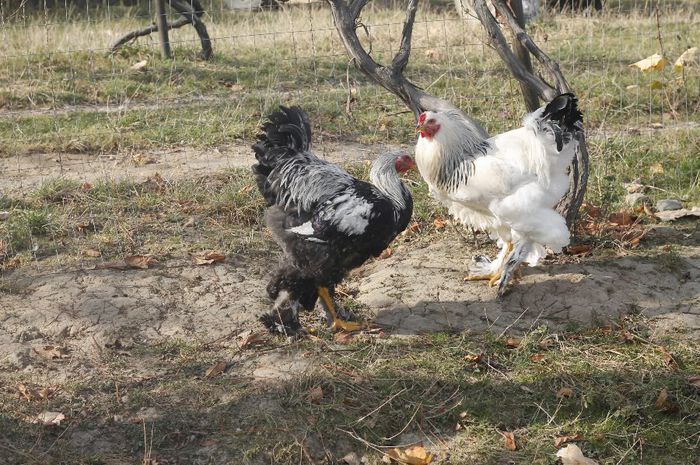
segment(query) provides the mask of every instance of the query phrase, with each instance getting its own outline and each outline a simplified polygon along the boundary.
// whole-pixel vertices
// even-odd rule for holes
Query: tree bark
[[[427,110],[438,111],[458,111],[476,132],[485,137],[489,137],[480,124],[465,114],[458,108],[448,101],[428,94],[407,79],[403,74],[410,55],[413,26],[417,9],[418,0],[409,0],[400,47],[390,66],[384,66],[377,63],[363,47],[357,33],[357,18],[369,0],[328,0],[334,20],[335,26],[346,49],[352,58],[355,65],[368,76],[380,85],[401,99],[413,112],[416,117],[422,112]]]

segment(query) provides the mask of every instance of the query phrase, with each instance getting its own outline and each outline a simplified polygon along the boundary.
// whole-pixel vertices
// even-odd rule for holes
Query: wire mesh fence
[[[109,214],[142,216],[153,211],[129,204],[135,198],[121,195],[113,180],[140,181],[159,173],[166,178],[190,180],[167,192],[173,196],[206,196],[195,177],[249,166],[251,157],[247,149],[264,115],[278,104],[300,104],[310,112],[319,151],[343,152],[349,144],[365,159],[385,145],[411,145],[413,119],[401,102],[354,69],[339,39],[325,2],[289,3],[273,9],[234,10],[224,2],[205,1],[203,18],[215,50],[211,61],[197,59],[201,41],[191,26],[170,30],[173,60],[160,59],[156,34],[141,37],[112,52],[111,45],[125,33],[148,26],[155,16],[152,2],[32,2],[3,0],[0,9],[0,208],[23,220],[0,222],[3,263],[20,256],[37,266],[41,258],[62,255],[68,241],[78,250],[110,249],[103,257],[142,251],[145,239],[134,241]],[[695,2],[607,1],[602,12],[547,9],[528,26],[535,40],[559,62],[584,106],[594,163],[589,195],[597,201],[619,201],[621,179],[646,178],[660,190],[691,198],[698,187],[697,161],[673,158],[698,150],[699,79],[696,67],[642,72],[628,65],[657,52],[673,60],[700,40]],[[460,106],[494,134],[517,125],[524,114],[519,88],[489,46],[478,20],[460,16],[452,4],[423,5],[415,25],[411,61],[406,74],[423,88]],[[376,61],[389,63],[399,44],[404,16],[402,3],[370,3],[361,19],[362,39]],[[220,207],[228,202],[248,202],[255,194],[218,182],[222,193],[211,207],[212,221],[238,221],[240,217]],[[81,189],[88,199],[74,204],[60,189]],[[170,231],[172,237],[189,235],[185,221]],[[113,234],[103,238],[105,225],[91,223],[93,216],[110,223]],[[92,266],[92,258],[77,254],[72,261],[79,266]],[[92,228],[94,233],[88,240],[83,230]],[[75,219],[75,208],[86,210]],[[99,182],[103,191],[93,192]]]

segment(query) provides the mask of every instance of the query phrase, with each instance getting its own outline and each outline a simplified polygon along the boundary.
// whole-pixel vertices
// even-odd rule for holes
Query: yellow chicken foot
[[[498,280],[500,277],[500,273],[495,273],[491,274],[469,275],[464,278],[464,281],[479,281],[484,280],[489,281],[489,285],[493,280]]]
[[[331,331],[336,332],[342,330],[348,332],[358,331],[367,328],[367,324],[363,323],[347,321],[338,318],[333,301],[326,287],[319,287],[318,292],[319,296],[322,300],[326,308],[330,314],[333,320],[331,327]]]

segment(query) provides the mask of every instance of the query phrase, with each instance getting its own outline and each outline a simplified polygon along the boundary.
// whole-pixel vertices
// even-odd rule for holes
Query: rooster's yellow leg
[[[319,287],[318,292],[319,296],[322,300],[326,308],[330,314],[333,320],[331,327],[332,331],[336,332],[342,330],[347,332],[358,331],[366,327],[366,325],[362,323],[346,321],[338,318],[333,301],[326,287]]]
[[[483,280],[488,281],[490,282],[494,280],[498,280],[500,277],[500,273],[495,273],[491,274],[469,275],[464,278],[464,281],[479,281]]]

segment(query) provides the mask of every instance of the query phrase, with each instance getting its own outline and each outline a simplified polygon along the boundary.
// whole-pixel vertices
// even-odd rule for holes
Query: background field
[[[214,59],[198,61],[199,41],[190,27],[171,31],[175,59],[161,61],[154,38],[143,38],[113,54],[108,46],[117,36],[150,23],[150,4],[49,8],[36,14],[8,3],[0,9],[0,215],[0,291],[0,385],[0,463],[251,463],[339,463],[347,453],[377,464],[389,448],[421,441],[441,463],[555,463],[555,439],[572,435],[587,455],[604,464],[695,464],[700,454],[700,353],[700,230],[693,219],[660,225],[649,210],[624,207],[625,183],[643,184],[651,206],[664,197],[697,206],[700,194],[700,69],[643,73],[628,65],[661,51],[672,61],[700,40],[698,2],[609,2],[602,13],[545,13],[528,27],[534,39],[559,61],[583,106],[592,160],[586,212],[576,230],[580,254],[557,257],[530,271],[502,303],[489,288],[461,282],[472,254],[495,251],[485,237],[451,226],[416,174],[406,178],[416,198],[415,223],[393,246],[390,257],[372,262],[350,277],[342,292],[345,305],[385,326],[385,332],[338,339],[324,330],[302,342],[260,335],[256,316],[270,306],[263,289],[278,252],[260,219],[263,207],[250,174],[250,144],[265,114],[280,104],[301,104],[312,117],[316,152],[366,178],[369,161],[386,149],[413,145],[413,117],[399,101],[355,70],[341,46],[325,3],[294,4],[275,11],[228,11],[219,3],[207,3],[205,21],[213,41]],[[518,86],[486,44],[479,22],[458,17],[451,4],[423,4],[418,15],[408,76],[423,88],[460,106],[494,134],[518,125],[524,113]],[[401,4],[375,2],[362,15],[375,60],[388,62],[397,46],[403,19]],[[226,255],[224,263],[198,267],[192,259],[211,249]],[[149,255],[157,261],[146,269],[125,269],[124,257]],[[44,426],[31,422],[46,410],[66,415],[60,425]],[[621,210],[634,215],[634,223],[615,227],[606,218]],[[518,450],[505,448],[504,432],[513,432]],[[304,321],[312,327],[322,324],[315,314]],[[221,360],[222,374],[205,376]],[[664,388],[670,400],[657,402]]]

